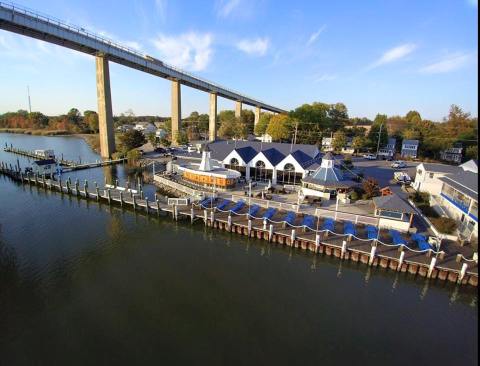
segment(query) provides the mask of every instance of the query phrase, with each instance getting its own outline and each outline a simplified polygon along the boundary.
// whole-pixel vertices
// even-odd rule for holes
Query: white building
[[[394,138],[389,138],[387,144],[381,148],[379,150],[377,155],[389,158],[387,157],[392,157],[395,155],[396,139]]]
[[[414,208],[396,194],[387,195],[373,198],[373,202],[375,207],[375,216],[379,218],[378,226],[382,228],[400,230],[398,231],[408,232],[412,224],[415,213]]]
[[[462,144],[454,144],[453,147],[448,148],[442,151],[441,151],[440,155],[441,159],[445,161],[457,163],[461,163],[463,155],[463,149]]]
[[[36,155],[43,158],[44,159],[55,159],[55,157],[54,150],[48,149],[50,150],[35,150],[35,155]]]
[[[44,159],[40,160],[37,160],[32,163],[32,172],[41,176],[43,175],[47,176],[51,176],[55,173],[56,169],[56,161],[53,159]]]
[[[333,143],[335,138],[331,137],[323,137],[322,140],[322,151],[325,152],[333,152],[334,150]],[[350,137],[346,137],[346,145],[341,149],[341,153],[346,154],[352,154],[354,153],[354,149],[352,147],[352,143],[353,139]]]
[[[430,193],[430,205],[441,214],[459,221],[459,231],[460,235],[468,239],[471,237],[478,237],[478,164],[476,160],[471,160],[459,166],[454,166],[442,164],[435,164],[423,163],[417,166],[417,172],[413,186],[417,191]]]
[[[419,140],[408,140],[404,139],[402,142],[401,154],[402,158],[416,158],[418,155]]]
[[[135,125],[134,129],[142,132],[146,135],[151,133],[155,133],[157,129],[152,123],[148,122],[139,122]]]

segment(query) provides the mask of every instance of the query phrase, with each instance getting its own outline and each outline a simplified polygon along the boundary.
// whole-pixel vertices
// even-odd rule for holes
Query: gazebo
[[[301,193],[305,196],[315,196],[327,199],[332,199],[338,197],[338,199],[345,202],[347,201],[348,193],[357,183],[349,179],[345,179],[343,173],[339,168],[335,166],[335,159],[331,153],[327,152],[323,157],[320,167],[309,176],[302,179],[302,188]]]

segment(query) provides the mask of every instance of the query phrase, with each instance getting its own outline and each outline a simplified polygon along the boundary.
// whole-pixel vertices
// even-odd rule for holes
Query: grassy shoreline
[[[0,128],[0,133],[26,134],[30,135],[45,136],[53,136],[70,135],[74,135],[74,133],[72,133],[66,130],[53,130],[35,129],[13,128]]]

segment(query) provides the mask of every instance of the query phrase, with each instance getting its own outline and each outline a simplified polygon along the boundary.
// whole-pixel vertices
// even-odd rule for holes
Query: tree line
[[[436,122],[422,118],[419,112],[414,110],[410,111],[404,116],[388,116],[384,114],[377,114],[374,120],[349,116],[347,107],[342,103],[329,104],[318,102],[304,104],[286,114],[261,113],[258,123],[254,127],[254,113],[250,110],[242,110],[241,117],[236,117],[233,110],[221,110],[217,117],[217,129],[219,137],[228,139],[232,138],[244,139],[254,132],[258,137],[264,134],[270,135],[273,141],[281,141],[320,145],[323,137],[333,137],[333,148],[340,151],[350,141],[351,147],[357,151],[375,151],[378,145],[385,146],[389,137],[396,139],[398,148],[403,139],[412,139],[419,140],[419,157],[439,159],[441,151],[452,146],[456,143],[461,143],[465,150],[466,158],[478,158],[478,119],[456,105],[452,105],[447,116],[441,121]],[[0,128],[39,129],[60,130],[72,133],[98,133],[98,116],[96,112],[88,110],[82,114],[75,108],[71,108],[67,113],[57,116],[46,116],[39,112],[28,113],[25,109],[0,115]],[[183,143],[204,138],[208,135],[209,116],[195,111],[182,120],[182,129],[176,137]],[[137,116],[129,110],[113,118],[115,126],[143,121],[160,125],[171,135],[171,118],[152,116]]]

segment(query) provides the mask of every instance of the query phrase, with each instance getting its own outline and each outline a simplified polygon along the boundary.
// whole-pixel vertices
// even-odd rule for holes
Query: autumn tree
[[[333,138],[332,146],[335,151],[340,151],[343,149],[342,148],[346,147],[347,142],[347,138],[344,132],[342,131],[338,131],[334,133]]]
[[[273,141],[278,141],[285,140],[289,138],[291,134],[291,126],[289,117],[285,114],[279,114],[273,115],[270,119],[270,121],[266,130],[266,133],[271,136]]]
[[[87,127],[92,131],[97,133],[99,129],[99,125],[98,116],[97,112],[89,110],[85,110],[87,111],[84,111],[84,122]]]
[[[127,131],[120,135],[119,139],[123,151],[126,152],[139,147],[146,143],[146,139],[143,133],[140,131],[132,129]]]
[[[367,177],[369,178],[364,179],[362,183],[362,187],[364,192],[364,198],[366,199],[370,199],[380,194],[378,181],[371,177]]]
[[[262,113],[257,124],[254,129],[255,134],[258,136],[265,134],[267,128],[269,123],[272,116],[272,114],[270,113]]]

